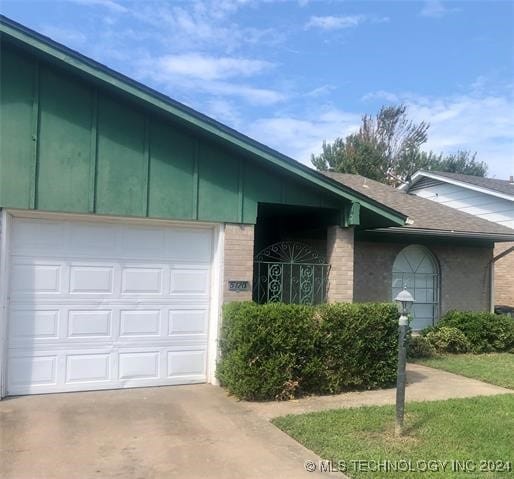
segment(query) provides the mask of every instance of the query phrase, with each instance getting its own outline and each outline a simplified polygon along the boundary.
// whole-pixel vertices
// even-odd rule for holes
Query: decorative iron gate
[[[259,303],[278,302],[304,304],[319,304],[325,302],[328,288],[328,276],[331,266],[325,262],[325,258],[319,254],[306,244],[287,241],[273,244],[267,247],[257,254],[254,261],[254,300]]]

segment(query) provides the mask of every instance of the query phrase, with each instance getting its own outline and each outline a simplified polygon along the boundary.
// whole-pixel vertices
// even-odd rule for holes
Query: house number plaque
[[[248,291],[249,289],[249,281],[242,281],[230,280],[228,281],[229,291],[237,291],[235,292],[244,291]]]

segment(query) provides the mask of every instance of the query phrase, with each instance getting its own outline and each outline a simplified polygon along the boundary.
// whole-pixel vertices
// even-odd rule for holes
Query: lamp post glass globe
[[[410,311],[413,305],[414,299],[410,293],[405,287],[395,298],[394,300],[397,304],[398,310],[401,315],[407,315]]]

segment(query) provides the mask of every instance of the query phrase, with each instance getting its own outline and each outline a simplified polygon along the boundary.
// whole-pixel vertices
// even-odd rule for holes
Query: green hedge
[[[461,331],[464,335],[469,343],[470,351],[477,353],[512,351],[514,348],[514,318],[508,316],[482,312],[467,312],[451,311],[442,317],[435,328],[430,329],[437,330],[443,327],[455,328]],[[429,330],[423,333],[428,337]]]
[[[429,331],[424,338],[434,348],[437,353],[453,353],[451,354],[467,353],[471,348],[469,341],[461,330],[453,327],[441,326],[436,329]]]
[[[369,389],[394,385],[396,378],[398,312],[392,304],[337,304],[314,307],[297,305],[277,304],[258,305],[250,302],[228,304],[224,308],[224,316],[221,334],[221,357],[217,370],[217,375],[222,385],[239,398],[250,400],[284,400],[308,394],[335,393],[352,389]]]

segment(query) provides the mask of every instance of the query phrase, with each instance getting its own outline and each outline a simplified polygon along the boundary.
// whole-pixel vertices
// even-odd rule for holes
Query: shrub
[[[217,370],[218,377],[223,386],[227,387],[231,393],[240,398],[251,400],[278,399],[288,399],[300,395],[309,379],[309,360],[314,356],[315,340],[312,329],[312,308],[299,305],[271,304],[259,305],[249,302],[231,303],[224,307],[224,317],[220,339],[221,358]]]
[[[470,351],[470,344],[463,332],[456,328],[443,326],[426,333],[425,340],[429,342],[438,353],[464,353]]]
[[[318,349],[322,365],[321,383],[319,389],[313,392],[336,393],[350,389],[370,389],[392,385],[396,379],[398,320],[397,308],[393,305],[368,303],[358,304],[341,303],[323,305],[317,308],[319,331]]]
[[[426,337],[417,335],[419,336],[412,336],[409,340],[408,345],[408,349],[407,354],[409,359],[413,359],[428,358],[433,357],[436,353],[434,346],[428,341]]]
[[[316,307],[275,303],[262,305],[247,302],[225,305],[220,344],[221,356],[218,366],[217,375],[222,385],[239,398],[250,400],[288,399],[314,393],[335,393],[348,389],[364,389],[392,385],[396,378],[397,318],[396,307],[388,304],[335,304]]]
[[[470,344],[470,351],[476,353],[511,351],[514,346],[514,318],[504,315],[496,315],[491,313],[479,312],[466,312],[450,311],[438,322],[437,329],[441,327],[449,327],[456,328],[463,332]]]

